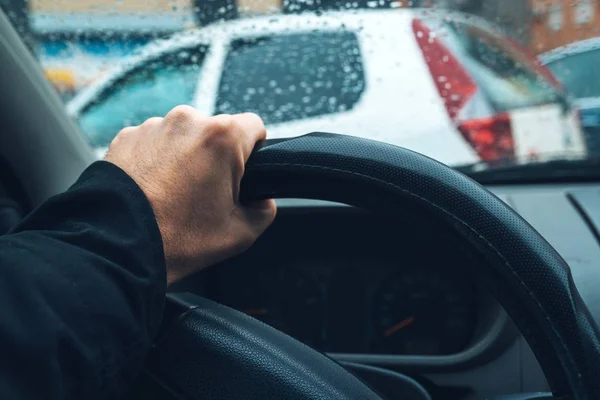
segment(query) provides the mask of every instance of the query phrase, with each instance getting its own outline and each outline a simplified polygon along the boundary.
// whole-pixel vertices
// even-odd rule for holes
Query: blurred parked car
[[[530,59],[486,22],[460,14],[434,12],[430,10],[399,9],[395,10],[370,10],[255,18],[221,23],[149,45],[142,52],[81,92],[67,105],[95,147],[102,152],[122,127],[140,123],[148,117],[164,114],[176,104],[191,104],[207,115],[248,111],[257,113],[265,120],[271,138],[292,136],[317,130],[330,130],[374,139],[407,147],[451,165],[463,165],[501,160],[526,161],[581,154],[585,151],[577,118],[560,89],[542,74]]]
[[[575,103],[579,110],[581,122],[585,135],[588,148],[591,155],[600,156],[600,81],[597,77],[598,69],[600,65],[600,37],[586,40],[575,42],[543,54],[539,57],[562,83],[566,89],[575,99]]]

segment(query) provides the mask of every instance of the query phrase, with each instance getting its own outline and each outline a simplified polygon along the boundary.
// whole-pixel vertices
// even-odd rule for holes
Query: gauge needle
[[[383,336],[388,337],[394,334],[404,328],[412,324],[415,320],[416,319],[412,316],[401,321],[384,331]]]
[[[269,311],[265,308],[256,308],[252,309],[249,309],[243,310],[243,312],[249,315],[253,316],[266,315],[268,312]]]

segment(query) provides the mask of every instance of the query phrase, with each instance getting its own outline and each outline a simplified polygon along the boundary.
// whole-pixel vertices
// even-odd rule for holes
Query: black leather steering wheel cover
[[[517,324],[538,358],[556,398],[600,399],[600,337],[598,328],[576,289],[568,265],[544,238],[509,207],[480,185],[452,169],[424,156],[402,148],[355,137],[318,133],[287,140],[267,141],[257,148],[247,164],[240,191],[241,201],[269,198],[297,197],[336,201],[376,211],[404,214],[414,212],[438,223],[441,228],[453,230],[464,243],[464,248],[473,249],[484,260],[475,271],[486,283]],[[378,399],[375,394],[335,362],[258,321],[221,305],[196,297],[169,297],[161,334],[149,356],[145,369],[161,387],[178,398],[228,399],[245,398],[269,399],[292,398],[303,399]]]
[[[211,400],[244,399],[277,400],[281,399],[316,400],[358,399],[382,400],[357,378],[333,360],[267,325],[236,310],[189,293],[169,294],[162,329],[146,362],[145,373],[164,390],[168,391],[174,399],[196,399]]]
[[[549,243],[517,213],[480,185],[456,171],[432,159],[405,149],[365,139],[333,134],[315,133],[291,139],[266,142],[255,151],[247,165],[240,193],[243,201],[271,198],[297,197],[337,201],[375,211],[392,212],[408,207],[433,216],[442,224],[448,225],[489,262],[481,264],[478,272],[490,286],[492,291],[514,320],[531,346],[557,398],[600,399],[600,337],[598,328],[575,287],[568,265]]]

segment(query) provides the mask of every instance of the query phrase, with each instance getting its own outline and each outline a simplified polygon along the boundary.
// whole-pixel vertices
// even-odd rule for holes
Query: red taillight
[[[415,36],[431,75],[442,98],[449,116],[456,124],[463,137],[475,150],[482,160],[490,162],[515,158],[515,153],[510,118],[509,114],[501,114],[491,117],[482,118],[459,121],[459,114],[465,105],[475,94],[478,88],[476,83],[465,68],[440,39],[422,20],[414,19],[412,25]]]
[[[451,52],[436,35],[422,20],[414,19],[412,23],[412,27],[418,44],[440,95],[444,101],[446,109],[451,119],[455,121],[459,112],[468,101],[475,93],[477,89],[477,85],[466,70]]]
[[[515,154],[514,149],[514,141],[511,128],[510,116],[506,114],[500,114],[495,116],[465,121],[458,124],[459,130],[463,136],[473,147],[483,161],[497,161],[501,160],[514,159]]]

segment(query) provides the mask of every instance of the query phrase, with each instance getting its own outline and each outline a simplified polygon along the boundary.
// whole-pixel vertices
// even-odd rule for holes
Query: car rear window
[[[598,79],[598,70],[592,67],[600,65],[600,49],[577,54],[571,55],[548,64],[548,66],[557,77],[564,85],[567,90],[576,98],[581,98],[600,97],[600,79]]]
[[[277,123],[348,111],[357,104],[365,88],[365,80],[361,53],[356,35],[351,32],[313,32],[307,33],[272,36],[250,40],[234,40],[226,57],[215,106],[215,114],[228,113],[251,112],[259,114],[266,123]]]
[[[447,38],[448,44],[460,59],[478,85],[498,111],[507,111],[512,109],[554,102],[562,96],[558,89],[544,74],[541,67],[535,64],[532,57],[522,51],[507,39],[501,36],[477,26],[461,22],[452,21],[447,23],[451,33]]]

